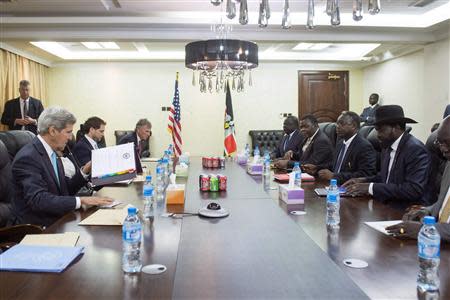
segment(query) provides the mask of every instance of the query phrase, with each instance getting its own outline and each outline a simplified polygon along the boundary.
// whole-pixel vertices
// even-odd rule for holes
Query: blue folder
[[[0,270],[5,271],[41,272],[51,272],[60,273],[76,258],[82,253],[83,253],[84,247],[73,247],[51,246],[35,246],[18,244],[0,255]]]

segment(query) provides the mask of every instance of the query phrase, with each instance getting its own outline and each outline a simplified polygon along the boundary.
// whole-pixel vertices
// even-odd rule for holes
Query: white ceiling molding
[[[0,41],[0,48],[1,48],[10,52],[21,56],[51,68],[52,62],[49,61],[32,54],[26,51],[17,48],[12,46],[7,43]]]

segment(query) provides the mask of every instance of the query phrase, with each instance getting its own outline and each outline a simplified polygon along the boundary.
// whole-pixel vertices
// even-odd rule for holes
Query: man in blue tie
[[[426,204],[431,196],[427,187],[429,172],[430,158],[424,144],[406,131],[406,123],[417,123],[416,121],[405,117],[402,107],[395,105],[385,105],[379,107],[375,113],[375,127],[383,149],[381,156],[381,169],[377,175],[369,177],[363,177],[351,179],[344,184],[350,194],[357,195],[372,195],[374,199],[384,202],[390,202],[395,206],[403,209],[412,204]]]
[[[113,199],[102,197],[75,197],[76,192],[86,183],[86,178],[92,169],[90,161],[70,179],[65,176],[62,164],[55,151],[63,151],[67,143],[72,137],[73,126],[76,120],[73,114],[60,107],[52,107],[44,110],[38,120],[38,127],[39,135],[30,143],[26,145],[16,154],[12,166],[13,179],[16,191],[16,195],[13,205],[13,210],[16,224],[27,223],[46,226],[50,225],[65,214],[79,208],[82,204],[89,205],[106,205],[111,203]]]
[[[359,117],[355,112],[345,111],[338,117],[336,129],[337,136],[341,139],[338,143],[336,148],[337,150],[333,162],[328,169],[318,169],[317,165],[307,164],[303,166],[306,172],[313,174],[317,174],[320,179],[327,180],[334,178],[341,184],[345,182],[351,178],[373,176],[376,172],[376,153],[371,143],[364,138],[357,134],[360,127]]]

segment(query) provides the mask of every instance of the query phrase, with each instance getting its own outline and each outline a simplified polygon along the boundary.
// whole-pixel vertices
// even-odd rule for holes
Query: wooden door
[[[342,111],[347,110],[349,106],[348,101],[348,71],[298,71],[298,78],[299,96],[298,100],[299,114],[299,118],[307,114],[312,114],[317,118],[319,122],[335,122]]]

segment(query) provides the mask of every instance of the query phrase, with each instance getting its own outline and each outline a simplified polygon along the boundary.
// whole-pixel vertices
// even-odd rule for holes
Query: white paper
[[[110,204],[99,206],[99,208],[112,208],[120,204],[122,204],[122,202],[118,200],[115,200]]]
[[[380,232],[385,233],[383,234],[389,235],[385,228],[390,226],[398,224],[402,222],[402,220],[394,220],[390,221],[383,221],[369,222],[365,222],[365,224]]]
[[[92,177],[96,178],[117,173],[122,172],[129,170],[135,170],[135,166],[134,143],[129,143],[125,144],[98,149],[92,151]]]

